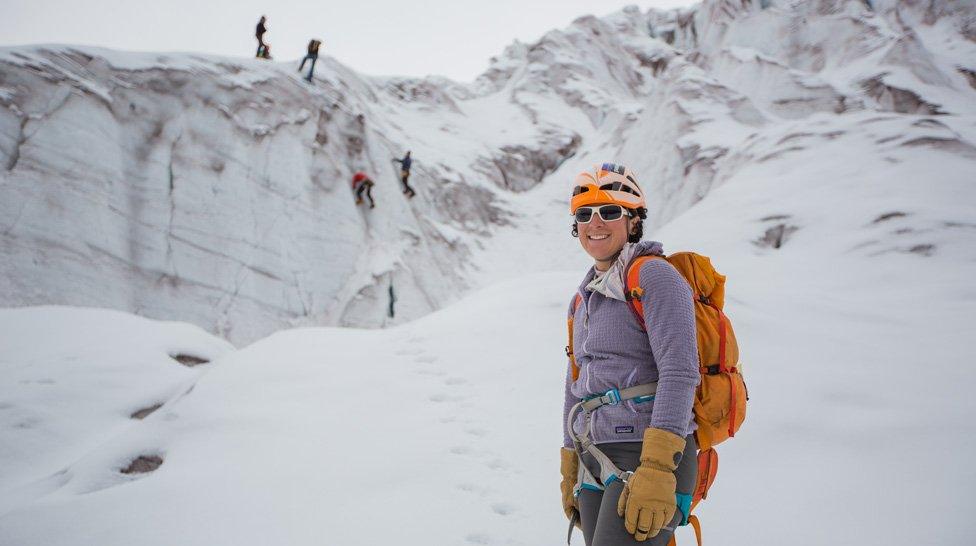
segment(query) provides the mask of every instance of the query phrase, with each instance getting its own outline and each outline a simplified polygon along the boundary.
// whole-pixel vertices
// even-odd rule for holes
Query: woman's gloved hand
[[[676,481],[673,473],[679,463],[685,447],[685,440],[677,435],[660,429],[648,428],[644,434],[640,459],[641,464],[628,480],[619,498],[617,511],[619,516],[624,517],[626,530],[634,536],[635,540],[642,541],[657,535],[663,527],[671,521],[676,511],[676,499],[675,495]]]
[[[560,470],[562,478],[560,487],[562,495],[562,505],[568,519],[572,519],[574,511],[578,511],[574,494],[574,489],[577,482],[578,466],[578,457],[575,450],[563,447],[560,451]]]

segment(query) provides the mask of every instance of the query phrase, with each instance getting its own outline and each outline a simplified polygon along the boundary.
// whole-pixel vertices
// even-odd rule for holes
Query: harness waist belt
[[[607,405],[615,405],[622,401],[632,400],[637,398],[650,397],[656,395],[657,382],[634,386],[621,390],[613,389],[602,395],[594,396],[581,402],[581,408],[587,412],[591,412],[600,407]]]

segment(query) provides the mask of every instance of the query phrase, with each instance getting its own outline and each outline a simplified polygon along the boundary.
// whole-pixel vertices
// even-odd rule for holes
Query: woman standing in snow
[[[626,276],[633,258],[648,255],[663,255],[661,243],[641,241],[646,205],[643,193],[630,169],[612,163],[577,175],[570,210],[574,216],[573,233],[595,262],[581,283],[569,309],[571,344],[566,350],[570,358],[565,390],[564,421],[564,444],[561,450],[562,504],[571,525],[581,526],[587,546],[604,546],[643,543],[665,545],[688,514],[697,471],[695,431],[692,409],[699,377],[695,319],[690,288],[679,272],[663,259],[647,259],[639,268],[639,284],[642,291],[644,329],[628,303]]]

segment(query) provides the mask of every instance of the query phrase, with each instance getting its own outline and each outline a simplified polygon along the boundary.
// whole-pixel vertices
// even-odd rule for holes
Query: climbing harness
[[[602,491],[614,481],[619,480],[625,484],[633,473],[632,471],[624,471],[614,464],[607,455],[594,444],[591,437],[593,412],[604,406],[614,406],[627,401],[639,403],[652,401],[656,396],[657,382],[621,389],[614,388],[601,395],[592,396],[582,400],[574,405],[569,412],[566,426],[578,457],[586,450],[600,465],[600,476],[597,480],[583,463],[579,464],[577,480],[573,494],[578,497],[582,489]],[[580,411],[584,412],[582,433],[577,437],[574,428],[575,417]],[[567,541],[569,545],[578,516],[574,512],[574,517],[570,519]]]

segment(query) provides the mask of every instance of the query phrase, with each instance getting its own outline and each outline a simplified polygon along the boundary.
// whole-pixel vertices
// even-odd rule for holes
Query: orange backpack
[[[707,257],[690,252],[679,252],[666,257],[651,255],[637,257],[628,265],[626,279],[626,296],[630,307],[642,328],[646,330],[644,319],[643,292],[639,283],[641,266],[650,259],[663,259],[675,267],[690,285],[694,301],[701,382],[697,388],[693,411],[698,428],[695,434],[699,447],[697,480],[691,506],[692,510],[707,494],[717,472],[719,458],[713,447],[736,434],[745,418],[748,394],[739,363],[738,345],[728,317],[723,313],[725,276],[715,271]],[[582,299],[577,293],[569,319],[569,345],[566,352],[570,359],[573,380],[578,378],[579,370],[572,352],[573,342],[573,316]],[[689,516],[688,521],[694,527],[698,543],[701,544],[700,524],[695,516]]]

